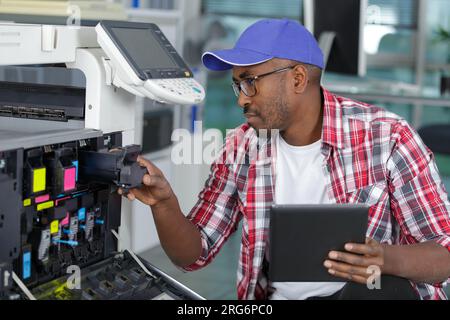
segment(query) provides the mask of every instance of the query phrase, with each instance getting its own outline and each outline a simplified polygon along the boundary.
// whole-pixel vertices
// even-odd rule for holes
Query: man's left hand
[[[373,271],[369,271],[369,267],[374,266],[379,267],[382,274],[385,261],[384,254],[384,248],[381,244],[374,240],[366,237],[366,244],[361,244],[349,243],[345,245],[346,252],[333,251],[329,252],[328,259],[324,262],[324,266],[327,268],[329,273],[337,277],[363,284],[367,284],[367,279],[373,275]]]

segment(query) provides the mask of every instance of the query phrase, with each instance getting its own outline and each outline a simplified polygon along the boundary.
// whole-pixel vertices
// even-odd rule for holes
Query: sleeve
[[[182,268],[187,271],[192,271],[203,267],[210,263],[217,254],[230,235],[235,231],[242,216],[239,207],[238,194],[233,172],[230,170],[230,166],[222,161],[216,160],[211,166],[209,178],[206,181],[204,189],[199,193],[198,200],[196,204],[187,216],[199,230],[201,234],[202,248],[202,253],[198,260],[189,266]],[[223,158],[223,154],[219,158]]]
[[[445,247],[450,251],[450,206],[448,196],[438,171],[433,154],[422,141],[418,134],[402,119],[393,129],[391,153],[387,164],[390,181],[389,185],[391,196],[391,209],[400,226],[401,233],[410,243],[423,242],[432,240]]]

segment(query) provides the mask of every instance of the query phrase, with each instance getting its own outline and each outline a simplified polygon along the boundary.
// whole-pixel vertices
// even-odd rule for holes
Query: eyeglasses
[[[232,87],[234,92],[237,97],[239,97],[241,90],[246,96],[251,97],[255,96],[257,93],[255,82],[263,77],[293,69],[296,65],[292,66],[286,67],[279,69],[277,69],[273,71],[266,73],[247,78],[244,79],[239,82],[232,82]]]

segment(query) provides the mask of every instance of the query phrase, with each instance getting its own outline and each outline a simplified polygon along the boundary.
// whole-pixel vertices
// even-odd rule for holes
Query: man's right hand
[[[152,206],[158,205],[174,197],[174,194],[168,182],[159,168],[158,168],[149,161],[140,156],[139,155],[137,162],[143,167],[147,167],[148,174],[145,174],[143,178],[143,184],[140,188],[136,188],[130,189],[129,193],[127,194],[127,198],[130,200],[138,199],[145,204]],[[119,189],[119,194],[123,194],[123,190]]]
[[[183,214],[179,206],[178,201],[169,184],[161,171],[149,161],[139,156],[137,162],[142,166],[147,168],[148,173],[143,176],[143,186],[131,189],[127,195],[128,200],[137,199],[150,206],[160,241],[163,248],[169,257],[176,265],[181,267],[188,266],[195,262],[200,257],[202,250],[202,246],[201,235],[198,228]],[[119,189],[119,194],[123,194],[123,190]]]

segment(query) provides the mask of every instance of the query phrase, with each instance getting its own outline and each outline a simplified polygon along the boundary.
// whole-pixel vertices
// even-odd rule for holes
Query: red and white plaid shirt
[[[406,245],[433,240],[450,250],[450,206],[445,188],[439,176],[432,152],[424,144],[418,135],[404,119],[383,109],[335,95],[322,88],[324,100],[322,143],[321,151],[325,157],[323,168],[328,181],[327,186],[330,201],[334,203],[364,203],[370,205],[367,236],[383,243]],[[266,275],[265,251],[269,232],[269,211],[274,200],[276,157],[275,143],[270,142],[274,139],[257,137],[255,130],[244,124],[227,136],[223,150],[211,167],[211,172],[197,203],[188,216],[201,232],[203,250],[199,259],[185,270],[196,270],[210,263],[228,238],[236,229],[242,218],[243,224],[237,280],[238,299],[263,299],[267,297],[268,282]],[[446,299],[440,284],[415,283],[414,286],[422,299]],[[255,144],[258,150],[255,155],[254,148]]]

